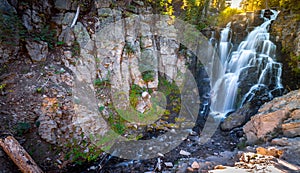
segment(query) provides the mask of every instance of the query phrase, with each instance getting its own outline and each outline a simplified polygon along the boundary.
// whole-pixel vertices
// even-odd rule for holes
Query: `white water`
[[[211,96],[211,109],[212,113],[217,114],[221,117],[223,117],[229,112],[233,111],[248,99],[254,96],[252,92],[259,87],[263,86],[267,87],[271,91],[282,87],[280,78],[281,76],[281,64],[274,61],[276,53],[276,45],[269,40],[269,34],[268,32],[270,23],[277,18],[278,12],[272,10],[273,14],[269,19],[264,17],[265,21],[263,24],[257,27],[251,32],[250,32],[245,41],[241,42],[236,51],[231,52],[231,34],[230,23],[222,30],[218,48],[219,52],[219,56],[222,66],[217,71],[216,79],[213,79]],[[239,91],[240,78],[246,73],[241,73],[249,68],[255,68],[258,74],[256,79],[251,79],[253,82],[252,86],[241,101],[236,99]]]

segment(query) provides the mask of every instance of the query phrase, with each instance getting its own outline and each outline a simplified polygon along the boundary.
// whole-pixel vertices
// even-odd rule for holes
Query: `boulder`
[[[282,154],[281,158],[291,163],[298,165],[300,165],[300,137],[290,138],[283,137],[279,138],[276,138],[272,140],[270,144],[276,146],[280,147],[281,150],[283,150],[283,154]]]
[[[253,116],[249,122],[242,128],[247,138],[247,142],[251,144],[256,142],[260,140],[267,141],[279,136],[282,135],[286,137],[291,137],[300,136],[300,116],[299,112],[300,108],[300,90],[296,90],[289,93],[281,97],[276,98],[270,102],[262,106],[259,110],[257,115]]]
[[[257,109],[254,109],[253,106],[252,107],[250,103],[248,103],[243,106],[243,107],[239,109],[235,112],[231,114],[227,117],[225,119],[220,126],[222,130],[228,131],[233,129],[237,127],[239,127],[243,125],[248,121],[250,120],[250,117],[254,115],[257,111]]]
[[[40,41],[33,41],[27,40],[26,43],[26,48],[32,60],[33,61],[37,61],[37,62],[41,61],[45,61],[48,54],[48,44],[46,42]]]

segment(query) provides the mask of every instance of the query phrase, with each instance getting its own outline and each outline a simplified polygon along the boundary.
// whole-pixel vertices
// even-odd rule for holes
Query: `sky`
[[[238,8],[241,1],[242,0],[232,0],[232,2],[231,7],[234,8]]]

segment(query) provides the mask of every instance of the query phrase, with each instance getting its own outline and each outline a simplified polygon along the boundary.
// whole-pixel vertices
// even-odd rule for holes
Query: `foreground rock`
[[[257,142],[258,140],[267,141],[272,139],[278,136],[293,137],[300,136],[300,90],[299,90],[288,93],[288,94],[278,98],[276,98],[272,101],[264,105],[259,109],[259,113],[253,117],[251,119],[243,128],[247,138],[247,142],[251,144]]]
[[[249,121],[251,116],[257,112],[257,109],[253,108],[253,106],[249,103],[243,106],[243,107],[239,109],[235,112],[229,115],[220,126],[222,130],[228,131],[233,129],[237,127],[239,127],[243,125],[248,121]]]
[[[262,154],[258,151],[256,152],[258,153],[248,152],[242,153],[238,162],[236,162],[234,167],[224,166],[221,165],[215,166],[214,170],[209,171],[210,173],[227,172],[237,172],[241,173],[245,172],[274,172],[278,173],[289,172],[296,172],[300,170],[300,167],[289,163],[283,160],[277,158],[273,156],[266,153]]]
[[[282,158],[294,164],[300,165],[300,113],[300,90],[296,90],[289,93],[281,97],[276,98],[272,101],[264,105],[259,109],[259,113],[251,118],[251,120],[242,128],[246,136],[248,144],[254,144],[260,142],[261,145],[269,145],[276,146],[283,150]]]

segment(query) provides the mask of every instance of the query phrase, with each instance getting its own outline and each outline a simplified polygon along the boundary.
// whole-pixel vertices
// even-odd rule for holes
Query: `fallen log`
[[[14,137],[9,134],[6,134],[0,133],[0,145],[5,152],[11,159],[19,168],[23,173],[43,173],[43,172],[31,157],[26,151],[19,143]]]

